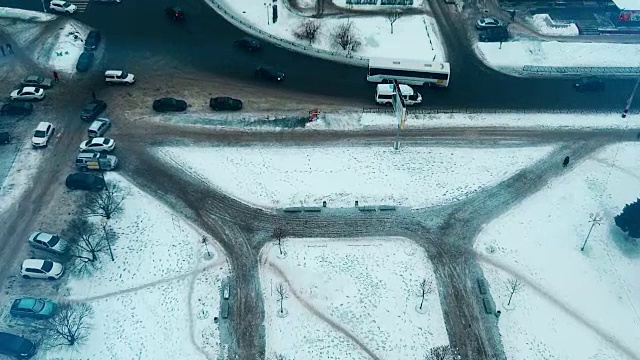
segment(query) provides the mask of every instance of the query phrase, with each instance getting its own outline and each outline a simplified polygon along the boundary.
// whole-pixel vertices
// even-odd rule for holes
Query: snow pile
[[[335,6],[348,9],[353,8],[351,9],[366,10],[370,10],[387,9],[392,8],[395,6],[385,5],[380,5],[381,0],[375,0],[373,4],[368,4],[364,3],[360,4],[347,4],[347,0],[334,0],[333,3]],[[423,4],[424,0],[413,0],[413,3],[410,5],[404,5],[401,7],[420,7],[424,6]],[[355,0],[352,2],[356,2],[359,0]]]
[[[408,240],[400,238],[369,238],[347,240],[325,239],[287,239],[284,244],[286,256],[282,257],[277,246],[269,244],[262,250],[260,276],[264,299],[267,354],[279,353],[287,357],[304,360],[319,359],[344,359],[347,353],[349,359],[372,359],[371,354],[383,359],[420,359],[431,347],[449,344],[432,267],[423,249]],[[433,284],[433,292],[427,295],[421,311],[416,309],[420,304],[420,282],[425,278]],[[276,289],[281,283],[288,293],[282,305],[286,316],[279,315],[280,306]]]
[[[455,201],[483,188],[497,183],[548,154],[553,147],[509,148],[493,149],[402,147],[396,152],[390,143],[387,147],[291,147],[287,148],[271,147],[238,147],[162,148],[158,151],[162,156],[175,162],[189,171],[200,174],[216,187],[245,202],[263,207],[320,206],[326,200],[329,207],[353,207],[356,200],[362,205],[394,205],[420,208]]]
[[[640,357],[640,284],[637,279],[640,268],[640,252],[637,242],[627,239],[614,223],[613,217],[620,213],[625,204],[635,201],[640,195],[640,164],[637,160],[640,144],[624,143],[608,147],[590,156],[564,176],[553,181],[541,191],[527,199],[501,217],[487,225],[477,239],[476,250],[487,260],[484,270],[498,307],[502,312],[499,324],[507,356],[519,359],[590,359],[617,360]],[[509,297],[503,286],[505,279],[519,277],[525,284],[524,290],[514,296],[511,306],[505,306]],[[594,227],[584,251],[580,250],[590,228],[590,213],[601,215],[601,225]]]
[[[50,21],[55,19],[59,16],[55,15],[37,11],[33,11],[21,9],[5,7],[0,7],[0,18],[7,18],[24,20],[31,21],[41,21],[39,22]]]
[[[90,29],[85,25],[75,21],[68,21],[59,33],[58,41],[50,54],[43,53],[42,57],[49,56],[48,65],[52,68],[59,71],[69,73],[74,73],[78,58],[84,50],[84,41]]]
[[[34,150],[31,145],[31,139],[23,143],[17,153],[9,171],[0,188],[0,213],[6,211],[9,207],[13,205],[16,200],[19,199],[26,190],[31,184],[30,179],[35,176],[44,153],[42,151]],[[3,145],[7,147],[12,145]]]
[[[532,18],[532,22],[541,34],[553,36],[575,36],[579,35],[579,30],[574,23],[568,24],[558,24],[554,22],[548,14],[535,14]]]

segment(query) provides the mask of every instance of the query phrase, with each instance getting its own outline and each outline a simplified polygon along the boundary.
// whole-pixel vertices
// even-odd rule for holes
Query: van
[[[113,155],[108,155],[103,153],[91,152],[82,152],[78,154],[75,162],[76,166],[81,170],[111,170],[115,169],[118,163],[117,157]]]
[[[392,106],[393,96],[395,92],[393,84],[379,84],[377,86],[375,98],[376,103],[381,105]],[[399,84],[406,106],[418,104],[422,103],[422,98],[421,94],[417,93],[410,86],[403,84]]]
[[[98,118],[91,124],[88,130],[88,138],[102,137],[110,127],[111,123],[109,119],[105,118]]]
[[[135,82],[135,77],[134,75],[121,70],[109,70],[105,72],[105,80],[107,84],[123,84],[130,85]]]

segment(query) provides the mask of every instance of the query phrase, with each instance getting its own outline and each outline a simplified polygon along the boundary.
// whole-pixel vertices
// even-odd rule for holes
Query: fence
[[[219,14],[232,23],[255,36],[271,42],[278,46],[303,53],[311,56],[363,67],[368,66],[368,58],[339,51],[331,51],[315,48],[311,46],[307,46],[275,36],[255,27],[244,20],[227,11],[224,6],[220,5],[217,0],[207,0]]]
[[[464,108],[443,108],[415,109],[407,108],[407,115],[451,114],[609,114],[616,113],[616,110],[607,110],[597,109],[593,110],[565,109],[516,109],[500,109]],[[391,108],[363,108],[362,113],[394,114],[394,110]],[[640,109],[630,111],[630,114],[640,114]]]

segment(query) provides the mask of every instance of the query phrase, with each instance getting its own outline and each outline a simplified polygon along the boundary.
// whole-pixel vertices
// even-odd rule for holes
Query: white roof
[[[41,268],[45,260],[39,259],[25,259],[23,262],[22,266],[26,268]]]
[[[614,4],[621,10],[640,10],[640,0],[613,0]]]
[[[431,70],[449,71],[450,64],[446,62],[435,62],[420,60],[394,59],[388,58],[369,58],[369,67],[377,67],[391,69],[397,69],[401,70],[408,69],[422,71],[433,71]]]
[[[37,127],[36,130],[46,130],[49,125],[53,125],[49,122],[40,122]]]
[[[105,72],[105,76],[111,75],[115,75],[117,76],[121,75],[123,71],[121,70],[108,70],[106,71]]]
[[[23,87],[22,90],[24,93],[25,91],[32,92],[39,92],[40,88],[35,87],[31,86],[27,86],[29,87]]]
[[[377,89],[379,93],[388,94],[393,94],[394,92],[394,88],[393,84],[377,84]],[[407,94],[413,94],[413,89],[409,86],[405,84],[399,84],[401,93],[406,95]]]

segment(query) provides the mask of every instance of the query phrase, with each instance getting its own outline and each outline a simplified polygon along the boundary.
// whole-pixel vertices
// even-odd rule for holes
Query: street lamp
[[[583,252],[586,245],[590,235],[593,229],[596,225],[601,225],[602,218],[599,213],[595,212],[597,213],[591,213],[589,214],[590,218],[589,222],[591,223],[591,226],[589,231],[581,248],[581,252],[582,250]]]
[[[111,260],[114,261],[114,259],[110,242],[108,231],[108,221],[109,221],[106,217],[102,217],[101,221],[104,235],[104,237],[108,245],[109,250],[110,254]]]
[[[640,84],[640,77],[639,77],[630,96],[628,100],[625,108],[622,114],[622,118],[626,118],[626,116],[627,116],[632,103],[635,96],[635,94]]]
[[[268,25],[270,24],[270,20],[271,10],[270,12],[272,4],[270,3],[265,2],[264,4],[267,11],[267,19]]]

